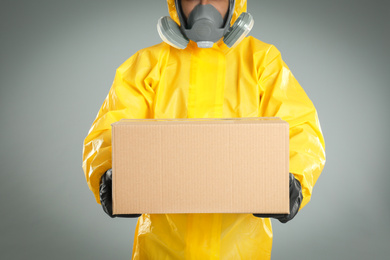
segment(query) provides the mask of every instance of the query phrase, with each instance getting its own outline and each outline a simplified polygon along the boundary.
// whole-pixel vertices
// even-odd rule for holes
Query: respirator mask
[[[179,27],[177,23],[171,18],[169,16],[161,17],[158,22],[157,27],[159,35],[163,41],[178,49],[184,49],[188,46],[189,40],[196,42],[199,48],[211,48],[213,44],[223,38],[224,43],[230,48],[235,46],[249,33],[253,26],[254,22],[253,17],[248,13],[242,13],[230,28],[230,23],[234,10],[235,0],[230,0],[228,11],[224,19],[216,8],[210,4],[204,5],[198,4],[189,15],[188,19],[186,19],[182,11],[181,4],[181,0],[175,0],[176,10],[177,11],[181,26]]]

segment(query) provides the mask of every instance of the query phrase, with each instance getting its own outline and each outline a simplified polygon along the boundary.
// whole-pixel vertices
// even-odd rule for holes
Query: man
[[[271,216],[245,214],[143,214],[138,220],[134,238],[133,259],[270,259],[272,244],[272,230],[270,217],[286,222],[292,219],[295,215],[310,199],[313,187],[323,168],[325,161],[325,146],[315,108],[282,59],[278,50],[273,46],[262,42],[252,37],[244,37],[253,23],[250,16],[246,13],[246,0],[167,0],[170,16],[159,20],[159,33],[165,42],[139,51],[118,68],[112,87],[98,114],[84,143],[83,160],[83,167],[89,187],[94,193],[97,202],[102,204],[105,211],[112,217],[110,177],[111,159],[111,124],[123,118],[223,118],[246,117],[279,117],[288,122],[290,127],[290,189],[291,215]]]

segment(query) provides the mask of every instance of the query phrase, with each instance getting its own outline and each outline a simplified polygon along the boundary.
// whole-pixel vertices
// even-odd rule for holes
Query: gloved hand
[[[118,217],[131,218],[141,217],[141,214],[127,214],[113,215],[112,210],[112,169],[109,169],[102,175],[101,180],[100,189],[99,191],[101,204],[104,211],[104,212],[112,218]]]
[[[289,186],[290,210],[290,214],[252,214],[256,217],[265,218],[273,218],[278,219],[281,223],[285,223],[289,221],[294,218],[296,214],[297,214],[301,204],[303,196],[302,195],[302,190],[300,182],[295,178],[293,174],[289,173]]]

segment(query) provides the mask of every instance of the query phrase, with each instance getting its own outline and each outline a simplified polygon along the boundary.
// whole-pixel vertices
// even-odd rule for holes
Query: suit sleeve
[[[302,187],[303,199],[301,206],[302,209],[309,201],[311,197],[313,188],[325,164],[325,145],[323,136],[315,107],[282,59],[279,51],[272,45],[267,52],[263,63],[258,69],[260,92],[260,112],[261,116],[270,117],[279,117],[289,123],[289,133],[290,137],[289,142],[290,149],[289,154],[290,171],[300,182]]]
[[[145,60],[149,63],[153,59],[143,59],[139,53],[137,53],[118,68],[112,86],[91,127],[87,136],[84,141],[83,150],[83,168],[88,185],[95,197],[96,201],[100,204],[99,191],[100,180],[105,171],[112,167],[111,154],[111,124],[124,118],[134,119],[143,118],[152,118],[152,107],[154,92],[154,86],[158,79],[158,69],[151,65],[142,61]]]

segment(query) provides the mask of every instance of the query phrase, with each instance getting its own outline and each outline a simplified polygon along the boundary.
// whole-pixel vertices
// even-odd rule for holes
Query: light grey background
[[[82,143],[111,85],[117,67],[138,50],[160,42],[156,28],[157,18],[168,14],[166,1],[94,0],[0,0],[0,86],[1,175],[0,184],[0,259],[130,259],[135,225],[135,220],[108,218],[94,199],[87,186],[81,166]],[[317,107],[327,146],[327,164],[314,190],[312,200],[291,223],[284,225],[274,221],[273,259],[388,259],[390,236],[389,218],[390,214],[389,141],[389,50],[389,1],[333,0],[269,0],[259,1],[251,0],[247,8],[256,20],[252,35],[266,42],[275,44],[282,54],[285,61]]]

